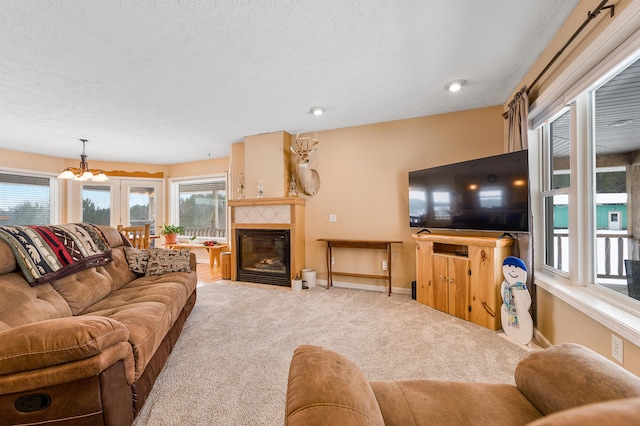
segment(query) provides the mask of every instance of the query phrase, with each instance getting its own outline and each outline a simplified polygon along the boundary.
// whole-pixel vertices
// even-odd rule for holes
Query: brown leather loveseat
[[[102,235],[107,259],[101,265],[85,268],[53,281],[30,285],[20,263],[14,255],[15,247],[0,238],[0,424],[130,425],[147,398],[196,301],[195,257],[187,252],[175,253],[159,250],[137,253],[148,260],[149,276],[132,272],[124,250],[129,244],[115,228],[98,226],[96,235]],[[127,254],[136,254],[134,249],[127,247]],[[65,224],[70,229],[79,224]]]
[[[515,385],[453,382],[429,380],[412,380],[368,382],[363,374],[353,362],[336,353],[317,346],[302,345],[295,352],[291,361],[286,399],[285,426],[340,425],[394,425],[398,426],[445,425],[529,425],[533,426],[558,425],[593,426],[612,425],[640,425],[640,379],[609,360],[584,347],[574,344],[563,344],[533,353],[519,363],[515,371]]]

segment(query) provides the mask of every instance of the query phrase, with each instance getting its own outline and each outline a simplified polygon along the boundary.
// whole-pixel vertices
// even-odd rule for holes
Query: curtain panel
[[[509,104],[508,111],[503,114],[503,117],[508,120],[508,152],[512,152],[521,150],[528,149],[528,112],[529,106],[528,91],[525,85],[519,92],[515,94],[514,98]],[[516,255],[524,261],[528,268],[527,275],[527,286],[532,297],[532,315],[535,323],[536,302],[535,293],[535,289],[533,285],[534,279],[533,236],[533,225],[532,214],[530,210],[529,215],[530,230],[528,234],[519,234],[516,241],[518,253]],[[531,206],[531,191],[529,188],[529,206]]]

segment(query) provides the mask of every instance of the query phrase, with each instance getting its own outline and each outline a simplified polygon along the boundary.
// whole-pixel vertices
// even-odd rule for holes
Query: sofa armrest
[[[121,323],[109,318],[94,316],[75,316],[36,322],[20,326],[0,332],[0,375],[27,371],[57,365],[90,357],[100,353],[105,349],[120,342],[127,342],[129,335],[128,329]]]
[[[515,380],[518,388],[540,412],[546,415],[583,405],[627,398],[640,397],[640,378],[604,357],[589,349],[576,344],[567,343],[559,345],[531,354],[520,362],[515,371]]]
[[[384,421],[373,390],[361,371],[353,362],[338,354],[318,346],[304,345],[295,350],[290,366],[285,411],[285,426],[334,424],[343,426],[360,425],[384,425]]]
[[[193,272],[197,272],[197,263],[196,254],[192,252],[190,254],[190,270]]]
[[[640,398],[631,398],[586,405],[563,411],[547,416],[528,424],[527,426],[591,426],[614,425],[633,425],[637,424],[640,417]]]

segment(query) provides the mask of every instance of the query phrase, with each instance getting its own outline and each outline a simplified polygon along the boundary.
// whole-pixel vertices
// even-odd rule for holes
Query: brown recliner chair
[[[515,371],[515,385],[453,382],[431,380],[367,381],[363,374],[353,362],[336,353],[317,346],[302,345],[295,352],[291,361],[286,401],[285,426],[339,425],[343,426],[358,425],[447,425],[527,425],[635,425],[640,424],[640,378],[589,349],[575,344],[564,344],[532,353],[518,364]]]

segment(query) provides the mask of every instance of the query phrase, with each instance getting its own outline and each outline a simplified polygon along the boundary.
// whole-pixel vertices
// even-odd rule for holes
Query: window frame
[[[59,178],[57,180],[57,174],[39,171],[6,167],[0,168],[0,173],[31,177],[40,178],[45,178],[49,179],[49,184],[50,220],[49,224],[55,224],[59,223],[59,218],[61,217],[62,199],[61,183]]]
[[[546,205],[546,199],[561,195],[565,195],[570,198],[571,185],[566,187],[552,188],[553,176],[553,166],[552,168],[553,155],[552,151],[549,147],[553,143],[552,139],[551,126],[555,121],[568,112],[571,113],[571,106],[564,106],[554,113],[539,130],[539,142],[538,153],[541,160],[540,171],[538,175],[539,185],[540,215],[544,232],[540,236],[539,241],[543,241],[543,261],[541,264],[543,269],[564,279],[569,279],[572,269],[572,261],[570,257],[568,263],[568,272],[547,264],[547,255],[548,240],[546,237],[547,231],[547,216],[545,211]],[[571,256],[572,250],[571,244],[572,240],[572,230],[568,226],[569,256]],[[569,215],[572,210],[570,200],[568,205]],[[570,155],[570,161],[573,161],[574,156],[572,151]],[[570,164],[569,171],[571,176],[572,170],[573,164]],[[573,138],[573,133],[570,131],[570,138]],[[569,182],[573,181],[572,176]]]
[[[202,183],[208,181],[218,181],[223,180],[225,184],[226,200],[227,203],[225,219],[225,237],[215,237],[211,238],[207,237],[198,237],[194,240],[199,242],[211,239],[226,243],[228,241],[230,229],[230,223],[228,203],[229,199],[229,179],[227,173],[214,173],[216,174],[193,176],[188,176],[169,179],[169,221],[166,223],[176,224],[177,226],[179,219],[179,199],[180,195],[179,184]]]
[[[640,28],[623,43],[610,51],[600,63],[578,78],[571,81],[576,76],[568,72],[561,76],[553,89],[541,94],[530,108],[530,151],[539,157],[537,166],[532,167],[532,181],[536,181],[536,203],[532,207],[534,214],[540,216],[535,222],[534,238],[543,242],[544,232],[544,222],[540,217],[543,213],[544,161],[541,151],[544,141],[543,126],[566,107],[571,107],[571,150],[572,187],[569,192],[570,220],[569,231],[574,237],[570,247],[570,273],[565,276],[550,268],[544,267],[544,249],[534,247],[537,264],[535,279],[536,285],[636,345],[640,347],[640,302],[595,284],[596,273],[595,256],[596,233],[595,228],[596,211],[594,182],[595,176],[595,155],[592,136],[594,132],[595,120],[591,120],[594,103],[592,92],[640,58]],[[579,69],[584,64],[576,64],[574,70]]]

